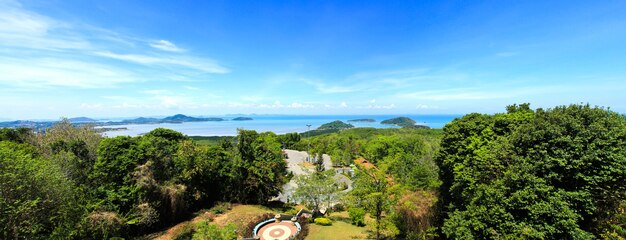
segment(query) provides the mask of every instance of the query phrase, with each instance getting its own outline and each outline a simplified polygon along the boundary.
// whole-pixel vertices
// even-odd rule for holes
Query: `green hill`
[[[413,119],[406,117],[398,117],[396,118],[388,119],[381,122],[381,124],[396,125],[396,126],[407,127],[413,127],[416,125],[416,121],[413,120]]]
[[[324,124],[317,128],[317,130],[337,129],[341,130],[342,129],[347,129],[355,127],[352,124],[348,124],[338,120],[332,122]]]

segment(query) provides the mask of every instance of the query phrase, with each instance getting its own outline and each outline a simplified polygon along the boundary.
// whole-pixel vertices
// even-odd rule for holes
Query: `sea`
[[[306,115],[247,115],[244,117],[250,117],[254,120],[240,121],[232,121],[232,119],[239,116],[216,116],[225,119],[225,121],[190,122],[176,123],[146,124],[135,124],[123,125],[103,126],[101,127],[120,128],[125,128],[127,129],[108,131],[103,133],[107,137],[124,136],[136,136],[144,134],[156,128],[168,128],[182,133],[189,136],[235,136],[237,133],[237,129],[254,130],[261,132],[271,131],[278,134],[294,132],[304,132],[310,129],[313,130],[325,123],[340,120],[344,122],[355,119],[373,119],[377,122],[348,122],[356,127],[393,128],[398,126],[382,124],[380,122],[387,119],[398,117],[408,117],[414,120],[420,125],[424,125],[434,128],[441,128],[454,119],[463,115],[324,115],[320,116]]]

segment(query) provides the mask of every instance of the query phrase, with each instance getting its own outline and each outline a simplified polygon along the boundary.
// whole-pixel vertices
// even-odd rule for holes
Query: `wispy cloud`
[[[161,56],[161,57],[145,55],[131,54],[119,54],[106,51],[101,52],[96,52],[93,54],[100,56],[106,57],[119,60],[135,63],[146,65],[171,65],[185,67],[209,73],[227,73],[230,71],[228,69],[219,65],[208,59],[194,59],[176,58],[165,56]]]
[[[387,70],[359,72],[351,75],[343,79],[330,83],[320,80],[305,80],[305,83],[314,86],[319,93],[326,94],[361,92],[371,92],[394,91],[420,86],[424,87],[438,81],[461,81],[469,78],[466,74],[445,70],[436,70],[425,68],[415,68],[411,69]]]
[[[149,44],[151,47],[165,51],[172,52],[183,52],[187,50],[180,48],[174,44],[166,40],[156,40],[158,41],[154,41]]]
[[[514,56],[519,55],[519,52],[499,52],[495,54],[497,58],[498,57],[510,57]]]
[[[415,108],[418,109],[423,109],[421,110],[430,109],[439,109],[439,106],[430,105],[422,104],[417,104]]]
[[[65,59],[50,58],[20,59],[5,57],[0,58],[0,84],[16,87],[32,88],[53,87],[99,88],[107,88],[114,87],[119,84],[142,81],[144,79],[131,72],[116,67],[95,63],[84,62]]]
[[[462,88],[439,90],[431,90],[397,94],[396,96],[400,98],[419,100],[450,101],[475,100],[502,99],[511,98],[521,96],[527,96],[537,94],[547,93],[555,91],[558,91],[558,88],[546,86],[548,87],[544,87],[508,88],[503,87],[498,89],[492,88]]]
[[[222,66],[212,59],[193,55],[168,40],[150,40],[93,26],[67,22],[24,9],[18,1],[2,0],[0,4],[0,57],[0,84],[16,87],[65,87],[88,88],[107,88],[134,82],[176,80],[167,76],[175,75],[188,81],[189,77],[200,74],[221,74],[231,72],[228,68]],[[143,65],[141,72],[123,65],[129,63]],[[163,50],[159,53],[153,53],[154,49]],[[115,59],[123,62],[109,61]]]
[[[371,105],[357,107],[357,108],[362,109],[395,109],[396,107],[396,105],[392,103],[392,104],[385,105],[369,104]]]

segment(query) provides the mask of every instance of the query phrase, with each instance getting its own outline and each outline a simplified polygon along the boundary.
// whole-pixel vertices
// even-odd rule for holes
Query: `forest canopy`
[[[613,219],[620,211],[619,206],[626,198],[626,120],[623,115],[602,108],[585,105],[560,106],[550,109],[531,110],[528,104],[508,106],[506,113],[492,115],[470,114],[455,120],[444,128],[444,134],[436,161],[440,169],[439,175],[442,182],[440,190],[440,200],[443,206],[441,231],[444,237],[452,239],[462,238],[493,239],[507,238],[544,239],[586,239],[608,235],[618,226],[613,224]]]

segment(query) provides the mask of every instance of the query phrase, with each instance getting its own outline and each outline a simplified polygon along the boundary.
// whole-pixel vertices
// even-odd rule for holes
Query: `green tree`
[[[78,233],[76,229],[84,210],[79,204],[79,195],[72,183],[65,178],[56,164],[38,156],[34,148],[26,144],[21,144],[0,140],[0,239],[45,239],[52,238],[65,239],[75,237]]]
[[[395,237],[399,233],[397,228],[389,217],[393,212],[393,207],[396,202],[396,198],[400,192],[398,191],[397,186],[391,185],[391,179],[383,172],[375,168],[360,168],[356,175],[352,190],[348,199],[351,204],[355,207],[360,207],[365,209],[375,221],[371,226],[374,239],[386,239]]]
[[[233,200],[244,203],[263,203],[267,201],[272,197],[277,196],[281,190],[283,185],[287,182],[286,162],[282,158],[280,144],[277,140],[277,136],[272,133],[264,133],[260,134],[255,131],[247,130],[239,130],[237,138],[237,143],[230,175],[229,190]]]
[[[26,143],[30,141],[34,137],[32,129],[26,128],[0,128],[0,141],[11,141],[19,143]]]
[[[323,156],[322,154],[317,154],[317,157],[315,163],[315,168],[316,172],[324,172],[325,170]]]
[[[285,148],[290,149],[294,147],[294,145],[300,142],[301,138],[300,134],[296,132],[292,133],[289,133],[282,135],[279,136],[279,141],[282,145],[284,149]]]
[[[492,115],[470,114],[454,121],[445,127],[440,151],[436,158],[442,181],[440,193],[443,210],[443,234],[449,238],[475,238],[486,239],[520,237],[528,239],[585,239],[602,233],[610,216],[614,215],[620,203],[625,199],[626,187],[623,183],[626,179],[626,119],[621,115],[601,108],[584,105],[561,106],[553,109],[531,111],[527,104],[507,106],[507,113]]]
[[[315,211],[318,211],[323,208],[328,209],[339,200],[339,195],[340,189],[333,177],[335,173],[331,170],[323,172],[317,172],[295,176],[295,182],[297,186],[293,196],[296,200],[304,204],[308,207]]]

